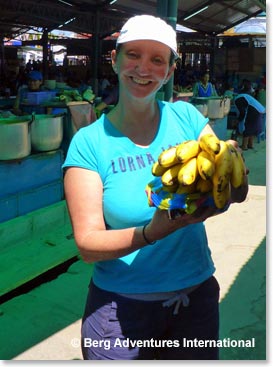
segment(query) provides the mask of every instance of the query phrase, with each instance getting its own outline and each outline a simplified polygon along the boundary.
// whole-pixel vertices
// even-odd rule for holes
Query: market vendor
[[[43,114],[45,110],[44,107],[31,105],[32,106],[28,106],[25,102],[27,101],[27,97],[29,92],[37,92],[42,91],[44,90],[43,83],[43,76],[41,72],[37,70],[33,70],[29,72],[28,77],[28,81],[27,85],[23,85],[19,87],[18,91],[13,107],[13,113],[17,115],[27,114],[31,114],[33,112],[37,113],[41,113]]]
[[[215,87],[209,80],[210,80],[210,76],[209,72],[206,71],[202,73],[200,77],[200,81],[196,82],[193,87],[193,96],[196,97],[205,97],[218,96]]]

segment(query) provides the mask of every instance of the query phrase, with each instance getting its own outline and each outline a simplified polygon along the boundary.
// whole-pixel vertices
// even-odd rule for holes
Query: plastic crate
[[[41,91],[39,92],[28,92],[27,95],[27,103],[30,104],[34,105],[38,105],[45,102],[49,101],[56,96],[56,91]]]

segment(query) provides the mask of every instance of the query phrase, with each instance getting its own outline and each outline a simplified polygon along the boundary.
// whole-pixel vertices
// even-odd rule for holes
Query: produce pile
[[[77,90],[71,89],[73,90],[62,90],[58,98],[59,98],[60,101],[66,103],[74,101],[86,101],[91,102],[94,100],[95,96],[95,95],[92,90],[92,88],[87,88],[86,90],[81,93]]]
[[[181,143],[162,152],[159,156],[157,161],[153,164],[152,174],[157,177],[146,186],[146,191],[148,198],[148,202],[150,206],[155,206],[161,209],[180,209],[192,215],[199,206],[213,206],[222,211],[226,210],[229,207],[231,199],[231,184],[234,188],[238,188],[243,185],[245,174],[245,166],[241,153],[231,144],[219,139],[212,134],[207,134],[201,137],[200,141],[190,140]]]

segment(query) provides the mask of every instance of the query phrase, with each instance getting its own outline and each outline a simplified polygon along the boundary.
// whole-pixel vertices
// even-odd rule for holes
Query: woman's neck
[[[111,122],[119,131],[132,140],[135,144],[145,146],[149,145],[153,140],[157,132],[160,118],[160,114],[158,105],[156,101],[147,103],[142,103],[139,101],[133,101],[135,102],[127,101],[128,102],[119,101],[117,105],[107,116]]]
[[[207,87],[209,83],[210,82],[207,82],[201,81],[201,85],[204,85],[202,86]]]

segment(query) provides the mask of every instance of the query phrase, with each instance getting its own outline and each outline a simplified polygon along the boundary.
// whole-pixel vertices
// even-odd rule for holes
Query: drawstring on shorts
[[[120,296],[132,299],[143,301],[165,301],[161,303],[163,307],[170,307],[175,304],[174,312],[173,313],[174,315],[178,314],[181,303],[184,307],[188,307],[190,302],[188,295],[198,288],[202,283],[197,284],[197,285],[179,290],[180,291],[162,292],[152,293],[142,294],[144,293],[136,294],[129,294],[119,293]]]
[[[173,313],[174,315],[178,314],[178,313],[181,303],[183,304],[183,307],[188,307],[190,302],[189,298],[186,293],[181,292],[179,293],[167,300],[162,303],[162,306],[165,307],[170,307],[175,304],[174,312]]]

